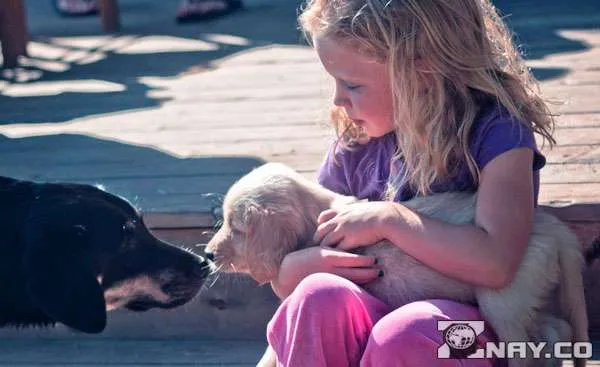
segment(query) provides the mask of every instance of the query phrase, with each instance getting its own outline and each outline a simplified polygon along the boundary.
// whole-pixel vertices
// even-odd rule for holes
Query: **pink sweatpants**
[[[430,300],[411,303],[397,309],[393,309],[372,296],[350,281],[335,275],[324,273],[316,273],[305,278],[281,305],[268,325],[267,332],[268,342],[276,353],[280,366],[303,367],[337,367],[360,366],[387,367],[397,366],[410,367],[448,367],[455,366],[486,367],[497,365],[499,361],[480,359],[437,359],[437,349],[443,342],[442,333],[437,330],[437,320],[483,320],[476,307],[447,300]],[[477,339],[480,346],[489,341],[496,341],[496,336],[487,324],[486,329]]]

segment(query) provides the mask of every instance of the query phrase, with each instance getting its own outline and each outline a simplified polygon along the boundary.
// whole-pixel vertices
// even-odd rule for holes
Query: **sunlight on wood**
[[[251,41],[246,38],[231,35],[223,34],[208,34],[201,37],[211,42],[230,45],[241,46],[247,46],[251,44]]]
[[[91,79],[89,80],[57,81],[53,82],[36,82],[25,84],[13,84],[3,89],[1,94],[6,96],[13,97],[40,96],[44,96],[57,95],[63,93],[98,93],[121,92],[127,89],[125,85],[117,83]]]
[[[148,36],[139,38],[134,42],[115,51],[118,54],[137,54],[154,53],[177,52],[206,51],[211,51],[219,49],[219,46],[215,44],[199,40],[194,40],[168,36]]]

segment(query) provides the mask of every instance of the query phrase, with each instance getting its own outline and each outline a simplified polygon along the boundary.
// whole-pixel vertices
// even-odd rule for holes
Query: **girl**
[[[528,240],[539,189],[539,170],[546,162],[536,147],[534,131],[553,145],[551,115],[538,93],[534,81],[512,43],[509,33],[489,0],[310,0],[299,21],[315,48],[323,66],[335,82],[333,123],[339,139],[331,148],[321,168],[319,180],[322,185],[337,192],[370,200],[348,206],[343,210],[322,212],[314,239],[322,245],[292,253],[285,257],[277,280],[271,286],[284,301],[267,327],[268,340],[282,366],[490,366],[495,361],[480,359],[437,359],[437,348],[444,343],[437,320],[482,320],[476,307],[447,300],[423,300],[393,310],[356,286],[382,276],[373,258],[348,254],[345,250],[386,239],[420,261],[443,274],[483,287],[502,288],[510,282],[520,263]],[[476,222],[469,226],[454,226],[421,216],[400,204],[415,195],[458,190],[478,191]],[[477,339],[478,346],[496,338],[489,326]]]

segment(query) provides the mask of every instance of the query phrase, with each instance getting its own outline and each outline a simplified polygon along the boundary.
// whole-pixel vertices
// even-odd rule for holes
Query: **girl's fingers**
[[[336,211],[333,209],[328,209],[320,213],[317,223],[320,224],[324,223],[324,222],[328,221],[337,215],[337,211]]]
[[[313,236],[313,243],[317,244],[321,244],[322,241],[324,237],[331,233],[336,227],[336,223],[331,221],[330,221],[319,224]]]
[[[378,278],[382,274],[380,269],[372,268],[335,268],[334,273],[351,281],[359,285],[366,284]]]
[[[320,240],[321,241],[315,241],[315,243],[319,243],[321,247],[335,247],[344,238],[341,232],[336,230],[337,229],[332,229],[327,232]]]
[[[323,256],[330,265],[334,267],[345,268],[366,268],[375,267],[377,263],[377,259],[373,256],[360,255],[343,251],[341,251],[331,248],[323,248]]]

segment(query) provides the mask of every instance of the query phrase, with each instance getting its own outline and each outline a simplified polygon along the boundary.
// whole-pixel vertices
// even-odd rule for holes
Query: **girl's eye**
[[[359,88],[360,86],[360,85],[347,82],[343,82],[344,87],[349,90],[355,90]]]

